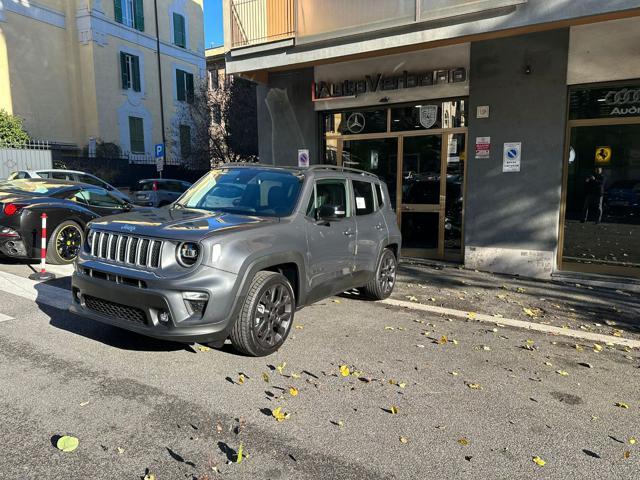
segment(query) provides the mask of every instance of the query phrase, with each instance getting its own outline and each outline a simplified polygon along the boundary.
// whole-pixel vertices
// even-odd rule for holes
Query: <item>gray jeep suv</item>
[[[240,352],[256,356],[271,354],[282,345],[291,329],[296,310],[319,300],[355,287],[371,299],[384,299],[390,295],[395,284],[397,259],[401,243],[401,236],[386,185],[372,174],[334,166],[315,166],[303,169],[234,164],[212,170],[189,189],[169,208],[147,210],[100,218],[89,224],[84,247],[79,254],[72,282],[72,312],[152,337],[184,342],[208,343],[219,348],[228,337]]]

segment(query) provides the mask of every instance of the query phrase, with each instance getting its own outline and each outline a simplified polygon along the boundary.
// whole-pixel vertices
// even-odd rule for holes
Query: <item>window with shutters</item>
[[[186,48],[186,23],[185,18],[183,15],[173,12],[173,43],[179,47]]]
[[[144,23],[143,0],[114,0],[115,21],[144,32]]]
[[[178,101],[183,101],[192,102],[194,94],[194,79],[193,74],[187,72],[176,68],[176,95]]]
[[[189,125],[180,125],[179,127],[180,145],[180,149],[182,158],[185,159],[189,157],[191,153],[191,129]]]
[[[144,134],[143,123],[143,119],[138,117],[129,117],[130,148],[130,153],[145,153]]]
[[[121,83],[122,89],[127,90],[131,89],[136,92],[141,92],[140,69],[140,64],[138,56],[123,52],[120,52],[121,74]]]

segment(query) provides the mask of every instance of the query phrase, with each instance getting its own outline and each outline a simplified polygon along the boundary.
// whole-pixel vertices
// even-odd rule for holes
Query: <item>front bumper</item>
[[[198,342],[221,343],[226,339],[235,319],[236,306],[240,300],[234,293],[237,288],[237,276],[211,267],[201,267],[191,274],[177,278],[160,278],[148,272],[137,272],[129,269],[100,264],[96,262],[83,262],[78,264],[72,278],[72,303],[69,310],[73,313],[151,337],[187,343]],[[183,292],[206,292],[210,296],[202,315],[191,312],[183,297]],[[161,314],[168,314],[168,319]]]

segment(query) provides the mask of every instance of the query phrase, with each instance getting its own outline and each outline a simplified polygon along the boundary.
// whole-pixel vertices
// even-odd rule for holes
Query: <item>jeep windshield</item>
[[[303,176],[295,172],[289,172],[281,170],[272,170],[261,168],[235,168],[231,167],[212,170],[184,193],[177,203],[180,207],[232,213],[242,215],[252,215],[274,217],[284,217],[291,214],[296,205],[303,181]]]

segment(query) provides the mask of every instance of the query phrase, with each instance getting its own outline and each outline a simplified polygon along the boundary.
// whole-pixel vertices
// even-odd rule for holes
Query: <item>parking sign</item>
[[[165,155],[165,147],[163,143],[161,143],[155,145],[155,157],[158,158],[163,158]]]

